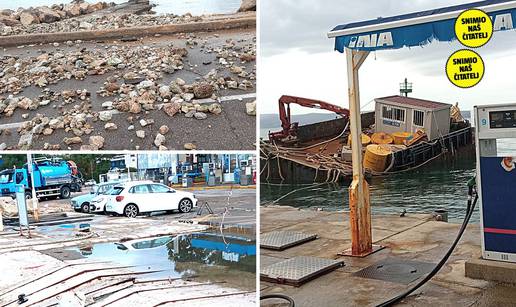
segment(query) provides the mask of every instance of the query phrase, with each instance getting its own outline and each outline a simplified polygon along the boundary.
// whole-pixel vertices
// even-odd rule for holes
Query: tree
[[[2,154],[0,159],[0,169],[4,169],[13,168],[13,166],[16,166],[16,168],[21,168],[26,164],[27,160],[27,159],[26,155],[18,154]]]

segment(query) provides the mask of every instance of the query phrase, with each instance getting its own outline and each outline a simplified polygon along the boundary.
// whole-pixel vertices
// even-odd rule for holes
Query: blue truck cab
[[[7,196],[15,198],[16,185],[21,184],[27,187],[29,186],[28,179],[29,177],[25,168],[21,169],[7,169],[0,171],[0,196]],[[26,197],[30,198],[32,195],[30,191],[26,191]]]

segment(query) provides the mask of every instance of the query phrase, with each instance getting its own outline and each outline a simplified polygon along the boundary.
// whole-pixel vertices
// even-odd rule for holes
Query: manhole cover
[[[261,268],[260,275],[262,280],[298,286],[308,281],[344,265],[343,261],[304,256],[300,256],[289,259]]]
[[[431,263],[423,262],[392,258],[387,258],[361,270],[353,274],[355,276],[372,279],[375,279],[405,284],[408,284],[418,279],[429,272],[434,268],[435,264]]]
[[[261,235],[260,240],[260,247],[262,248],[276,250],[283,250],[293,246],[297,245],[313,240],[317,238],[317,234],[307,234],[299,232],[289,231],[274,231]]]

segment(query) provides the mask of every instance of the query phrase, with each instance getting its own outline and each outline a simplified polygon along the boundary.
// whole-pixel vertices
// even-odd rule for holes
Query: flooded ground
[[[213,231],[215,232],[204,232],[175,236],[165,236],[148,239],[134,240],[121,243],[102,243],[71,248],[66,251],[75,252],[92,261],[109,261],[121,265],[140,267],[144,266],[150,271],[159,271],[154,273],[146,274],[145,278],[182,278],[195,277],[202,280],[213,281],[226,280],[226,274],[243,277],[240,283],[236,282],[232,285],[248,290],[254,290],[256,263],[256,243],[254,236],[224,232]]]
[[[166,0],[154,0],[150,1],[157,6],[152,10],[159,14],[170,13],[178,15],[189,13],[193,15],[212,14],[223,14],[236,12],[240,6],[242,0],[176,0],[172,1]],[[13,2],[7,2],[0,4],[0,8],[16,9],[20,7],[27,8],[32,6],[33,7],[45,5],[50,6],[56,4],[67,3],[71,1],[63,0],[20,0]],[[123,3],[128,1],[126,0],[115,0],[107,2]],[[88,2],[96,2],[91,0]]]

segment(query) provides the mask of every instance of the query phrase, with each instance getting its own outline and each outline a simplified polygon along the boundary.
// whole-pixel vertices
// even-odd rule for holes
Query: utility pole
[[[30,177],[32,189],[32,197],[33,213],[35,221],[38,222],[39,220],[39,213],[38,202],[35,188],[34,173],[34,167],[32,157],[28,152],[27,157],[27,166],[28,174]]]

